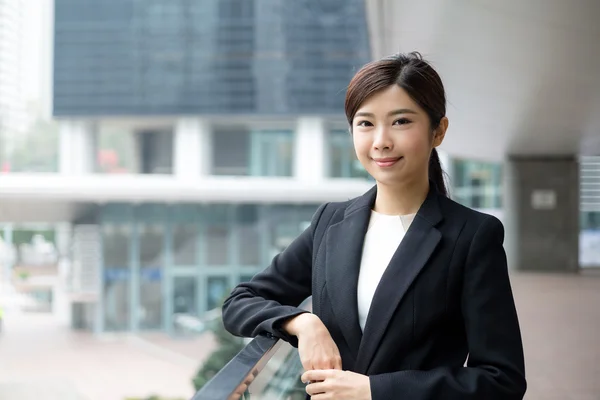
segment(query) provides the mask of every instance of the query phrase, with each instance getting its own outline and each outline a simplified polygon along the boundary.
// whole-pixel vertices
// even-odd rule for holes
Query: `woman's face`
[[[423,179],[427,179],[429,158],[432,148],[437,147],[443,140],[447,124],[446,117],[441,122],[439,128],[432,132],[428,115],[404,90],[397,85],[393,85],[369,97],[357,111],[352,122],[353,140],[356,153],[359,160],[367,171],[380,183],[390,185],[411,183]]]

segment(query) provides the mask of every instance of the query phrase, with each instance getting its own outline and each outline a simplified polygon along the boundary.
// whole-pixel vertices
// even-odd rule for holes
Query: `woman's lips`
[[[386,158],[373,158],[373,161],[380,167],[384,168],[393,166],[393,165],[399,161],[403,157],[388,157]]]

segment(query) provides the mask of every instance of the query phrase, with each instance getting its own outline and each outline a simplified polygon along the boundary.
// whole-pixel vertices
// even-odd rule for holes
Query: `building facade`
[[[174,330],[179,316],[198,317],[218,306],[233,286],[261,270],[306,227],[319,203],[336,198],[346,199],[362,193],[372,185],[356,159],[343,114],[344,89],[356,70],[371,59],[363,0],[347,1],[217,0],[199,1],[106,0],[100,3],[86,0],[55,0],[54,93],[53,114],[60,122],[60,174],[66,179],[94,179],[101,201],[86,201],[72,220],[71,233],[73,244],[69,276],[74,326],[99,331]],[[121,182],[131,182],[123,191],[113,189]]]

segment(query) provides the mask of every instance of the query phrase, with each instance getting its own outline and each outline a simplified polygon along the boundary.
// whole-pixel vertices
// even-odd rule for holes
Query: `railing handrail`
[[[257,336],[249,343],[231,360],[208,382],[197,392],[191,400],[228,400],[244,382],[247,382],[249,377],[258,375],[277,351],[282,343],[280,339],[264,336]],[[312,308],[312,299],[308,298],[298,307],[310,311]]]

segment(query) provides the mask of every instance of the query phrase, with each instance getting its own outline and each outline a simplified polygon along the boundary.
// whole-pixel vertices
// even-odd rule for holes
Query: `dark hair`
[[[345,110],[348,122],[351,127],[354,116],[363,103],[372,95],[395,84],[404,89],[407,93],[428,115],[432,131],[437,129],[442,119],[446,114],[446,98],[443,84],[438,74],[430,64],[417,51],[406,54],[396,54],[368,64],[359,70],[351,81],[347,90],[345,104]],[[439,192],[448,197],[443,171],[437,151],[434,147],[431,153],[429,163],[429,179],[435,183]]]

